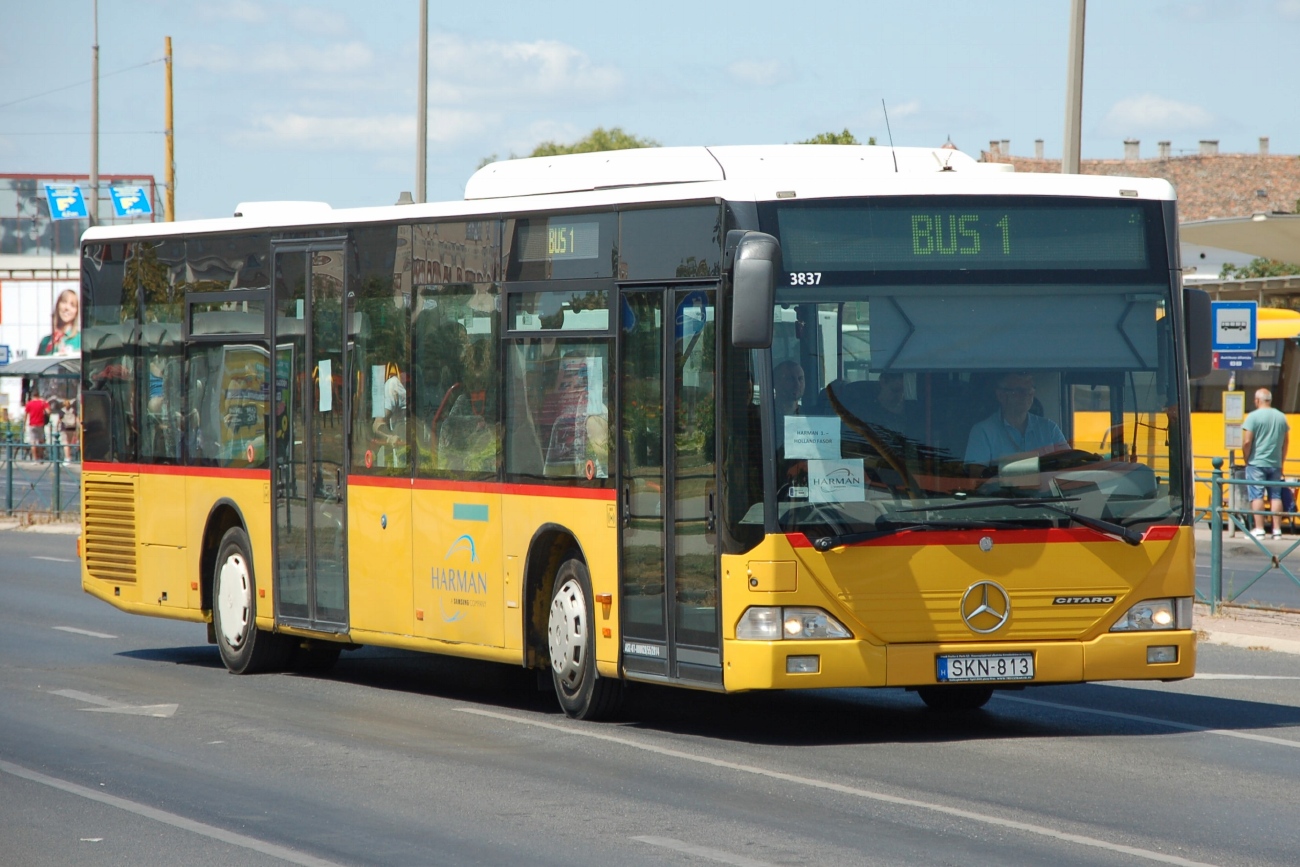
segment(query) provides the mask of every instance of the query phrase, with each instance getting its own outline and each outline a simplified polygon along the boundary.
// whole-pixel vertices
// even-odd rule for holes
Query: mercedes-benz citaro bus
[[[459,202],[335,210],[322,203],[247,203],[230,218],[94,228],[83,236],[83,588],[123,611],[202,622],[231,672],[329,667],[343,649],[376,644],[548,670],[564,711],[588,719],[611,715],[630,680],[718,691],[901,686],[936,708],[979,708],[996,689],[1118,679],[1178,680],[1194,674],[1192,493],[1187,428],[1188,377],[1208,368],[1208,300],[1180,287],[1174,189],[1162,180],[1004,173],[948,149],[787,146],[650,149],[504,161],[479,169]]]

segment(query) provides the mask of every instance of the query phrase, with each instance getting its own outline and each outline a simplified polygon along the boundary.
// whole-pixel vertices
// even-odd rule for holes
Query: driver
[[[1002,375],[997,381],[996,396],[1000,410],[975,424],[969,435],[965,456],[965,463],[988,467],[996,465],[999,458],[1011,454],[1054,451],[1067,447],[1066,439],[1059,427],[1050,419],[1029,413],[1035,398],[1035,387],[1032,375],[1022,372],[1011,372]]]

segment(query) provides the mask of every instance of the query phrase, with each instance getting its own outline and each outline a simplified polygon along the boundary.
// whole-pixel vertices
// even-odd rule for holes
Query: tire
[[[560,706],[570,718],[585,720],[606,719],[616,711],[623,695],[623,682],[600,677],[596,669],[594,650],[594,608],[587,566],[575,554],[571,554],[557,569],[548,622],[548,644],[553,685]]]
[[[993,687],[978,685],[944,685],[942,686],[919,687],[916,691],[924,703],[932,710],[942,712],[972,711],[983,707],[993,695]]]
[[[220,542],[213,576],[212,607],[213,625],[222,661],[231,673],[248,674],[283,668],[293,647],[283,637],[257,628],[255,624],[255,607],[256,593],[254,572],[247,535],[241,527],[228,529]]]

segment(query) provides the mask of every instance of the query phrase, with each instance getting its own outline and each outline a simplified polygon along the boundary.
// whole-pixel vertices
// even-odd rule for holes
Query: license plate
[[[937,681],[942,682],[1032,680],[1034,676],[1034,658],[1032,653],[1020,653],[943,655],[937,657]]]

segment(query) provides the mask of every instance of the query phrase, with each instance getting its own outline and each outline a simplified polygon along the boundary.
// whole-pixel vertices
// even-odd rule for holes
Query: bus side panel
[[[187,503],[187,479],[184,475],[155,473],[144,471],[137,477],[138,502],[143,506],[138,512],[137,526],[139,541],[139,577],[140,601],[145,604],[155,604],[167,608],[185,608],[197,610],[201,608],[201,595],[197,576],[184,567],[187,560],[187,514],[184,508],[168,508],[164,504]]]
[[[267,474],[256,478],[229,477],[213,473],[189,476],[187,485],[189,514],[188,525],[190,543],[187,558],[187,580],[199,582],[201,587],[212,579],[211,575],[199,574],[203,535],[214,508],[219,501],[232,502],[241,515],[249,540],[257,592],[256,626],[270,630],[274,622],[273,550],[271,545],[270,484]]]
[[[523,564],[527,562],[530,543],[543,525],[561,526],[572,532],[586,560],[594,596],[608,595],[612,603],[604,605],[592,600],[595,622],[596,659],[602,676],[616,676],[619,656],[618,561],[616,510],[613,491],[603,492],[600,498],[572,498],[563,496],[561,488],[555,496],[508,494],[503,498],[505,552],[512,562],[520,564],[518,570],[522,584]],[[520,632],[529,613],[510,609],[506,613]],[[522,607],[522,588],[512,587],[515,601]],[[550,600],[544,600],[548,609]]]
[[[349,621],[351,629],[410,636],[415,628],[413,598],[412,561],[408,554],[412,544],[412,493],[409,487],[384,487],[367,485],[361,477],[349,479],[348,494]]]
[[[490,647],[503,647],[505,617],[504,558],[501,533],[501,498],[500,494],[457,490],[416,489],[412,495],[412,520],[414,535],[411,557],[415,635]]]

